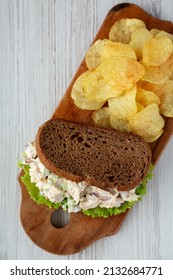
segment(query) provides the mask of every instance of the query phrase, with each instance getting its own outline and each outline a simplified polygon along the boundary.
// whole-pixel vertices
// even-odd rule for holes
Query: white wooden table
[[[0,0],[0,118],[1,122],[0,137],[0,159],[1,163],[0,186],[0,259],[173,259],[173,168],[173,138],[169,143],[155,170],[155,175],[148,188],[148,192],[143,201],[135,205],[117,235],[101,239],[82,252],[71,256],[59,256],[50,254],[37,247],[26,235],[20,223],[19,214],[21,195],[17,177],[18,173],[17,162],[20,152],[25,144],[34,139],[39,125],[49,118],[60,100],[99,27],[111,7],[124,1],[101,0]],[[159,18],[173,21],[173,0],[139,0],[130,2],[137,4],[153,15]]]

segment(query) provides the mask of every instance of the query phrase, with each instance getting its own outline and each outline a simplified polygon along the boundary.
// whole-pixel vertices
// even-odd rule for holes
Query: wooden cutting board
[[[51,253],[62,255],[67,255],[77,253],[84,249],[100,238],[116,233],[126,218],[130,210],[123,214],[107,218],[97,218],[93,219],[85,216],[81,213],[74,213],[70,214],[70,218],[68,224],[61,228],[54,227],[51,222],[51,216],[54,211],[43,205],[37,205],[29,196],[24,185],[22,183],[20,179],[24,171],[21,171],[19,175],[19,180],[22,192],[22,197],[20,213],[21,222],[26,233],[36,245]],[[110,10],[98,32],[93,42],[98,39],[108,38],[109,31],[114,22],[122,18],[138,18],[144,21],[148,29],[157,28],[173,34],[173,23],[166,21],[162,21],[153,17],[136,5],[124,3],[115,6]],[[91,111],[83,110],[78,109],[74,104],[70,96],[71,89],[77,77],[85,71],[87,70],[85,62],[83,60],[69,86],[51,118],[61,117],[62,118],[83,123],[91,123]],[[164,128],[164,132],[160,138],[156,142],[152,144],[153,160],[153,164],[156,164],[160,156],[172,135],[173,131],[173,118],[165,118],[166,124]]]

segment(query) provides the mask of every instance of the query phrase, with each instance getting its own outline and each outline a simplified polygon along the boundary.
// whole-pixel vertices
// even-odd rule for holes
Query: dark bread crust
[[[142,182],[148,171],[151,163],[152,154],[149,145],[140,137],[131,133],[123,133],[113,129],[103,128],[92,125],[80,124],[57,118],[48,121],[40,127],[36,137],[36,148],[39,159],[47,169],[56,174],[65,178],[76,182],[85,181],[89,184],[97,186],[104,189],[116,188],[120,191],[124,191],[132,189]]]

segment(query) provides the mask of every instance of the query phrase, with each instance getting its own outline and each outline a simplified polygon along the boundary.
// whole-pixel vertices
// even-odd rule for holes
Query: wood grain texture
[[[0,52],[0,102],[1,106],[0,115],[2,123],[0,138],[0,169],[1,177],[0,200],[0,229],[4,228],[0,232],[0,259],[173,259],[173,232],[172,213],[173,181],[172,164],[173,144],[171,140],[159,161],[155,170],[155,175],[148,189],[148,193],[141,203],[135,205],[117,235],[101,239],[83,251],[72,256],[58,256],[47,253],[34,245],[26,235],[20,223],[19,216],[19,208],[21,199],[19,185],[16,179],[18,175],[16,164],[20,152],[26,143],[34,139],[39,125],[49,118],[65,91],[82,59],[110,8],[116,4],[123,2],[110,0],[103,1],[97,0],[47,0],[43,1],[39,0],[13,0],[0,1],[0,37],[1,41]],[[131,2],[140,6],[153,15],[162,19],[172,21],[173,2],[169,0],[165,1],[137,0]]]

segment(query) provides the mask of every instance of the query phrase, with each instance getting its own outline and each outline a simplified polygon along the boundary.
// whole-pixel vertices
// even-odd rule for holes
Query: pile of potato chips
[[[132,132],[140,136],[147,142],[153,142],[160,137],[163,131],[164,123],[164,117],[173,117],[173,35],[161,30],[153,29],[150,32],[146,27],[144,22],[138,19],[121,19],[114,24],[110,30],[109,35],[109,39],[97,40],[89,49],[86,55],[85,59],[88,70],[81,75],[75,82],[72,89],[71,95],[76,106],[82,109],[89,110],[93,110],[92,116],[94,124],[104,127],[111,127],[121,131]]]

